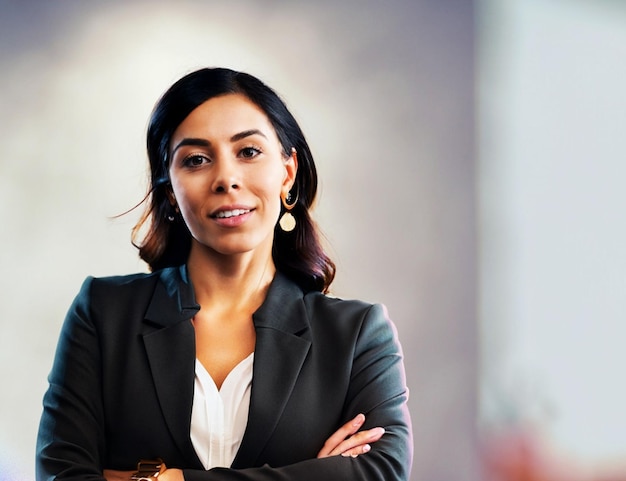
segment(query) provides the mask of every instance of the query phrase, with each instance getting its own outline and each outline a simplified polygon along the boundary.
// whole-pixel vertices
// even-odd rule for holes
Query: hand
[[[359,413],[355,418],[345,424],[329,437],[318,454],[316,458],[323,458],[338,455],[356,457],[361,454],[367,453],[371,448],[370,444],[379,440],[385,432],[384,428],[380,427],[376,427],[365,431],[357,432],[365,422],[365,416]]]
[[[161,473],[158,477],[158,481],[184,481],[183,470],[171,468],[161,472]]]
[[[132,475],[136,470],[129,471],[125,471],[111,470],[106,469],[103,471],[103,475],[107,481],[129,481]]]
[[[178,469],[167,469],[164,462],[162,463],[158,478],[159,481],[184,481],[182,470]],[[109,470],[105,468],[103,475],[107,481],[129,481],[136,470],[128,471]]]

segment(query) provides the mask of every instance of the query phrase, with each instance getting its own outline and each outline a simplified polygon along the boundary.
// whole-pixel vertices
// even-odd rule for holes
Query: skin
[[[275,267],[271,255],[274,227],[280,215],[281,201],[293,185],[297,170],[297,154],[285,155],[272,126],[263,111],[242,95],[226,95],[211,99],[198,107],[176,129],[171,141],[172,159],[170,170],[171,188],[170,201],[178,208],[192,235],[192,242],[188,264],[189,271],[201,310],[195,317],[197,356],[219,388],[231,369],[252,352],[256,341],[252,315],[262,303],[275,273]],[[240,214],[229,217],[219,217],[229,212]]]
[[[294,149],[288,154],[284,152],[273,127],[263,110],[241,94],[229,94],[210,99],[193,110],[174,132],[170,145],[170,202],[181,214],[192,235],[188,269],[201,309],[192,321],[195,328],[197,357],[207,370],[219,389],[229,372],[253,351],[256,339],[252,315],[263,302],[276,270],[272,257],[273,233],[280,214],[281,202],[293,185],[297,170],[297,154]],[[355,457],[370,451],[370,445],[384,435],[383,427],[358,432],[366,418],[360,413],[330,436],[318,454],[318,458],[339,455]],[[164,465],[158,480],[169,481],[184,481],[182,470],[168,469]],[[104,470],[106,480],[129,480],[132,471]]]

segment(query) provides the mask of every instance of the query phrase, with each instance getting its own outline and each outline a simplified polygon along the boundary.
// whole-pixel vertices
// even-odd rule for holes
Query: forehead
[[[172,142],[188,136],[219,139],[223,137],[228,138],[237,133],[248,130],[257,129],[264,133],[269,138],[277,138],[275,131],[268,117],[261,108],[245,96],[241,94],[227,94],[209,99],[194,109],[181,123],[173,133]]]

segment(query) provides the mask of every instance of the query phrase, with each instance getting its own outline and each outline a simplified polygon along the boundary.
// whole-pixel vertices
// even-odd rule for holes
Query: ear
[[[286,158],[284,162],[285,170],[285,176],[283,182],[283,194],[286,196],[293,186],[295,182],[298,166],[297,151],[292,147],[290,155]]]
[[[169,201],[172,207],[176,207],[177,203],[171,184],[166,185],[166,194]]]

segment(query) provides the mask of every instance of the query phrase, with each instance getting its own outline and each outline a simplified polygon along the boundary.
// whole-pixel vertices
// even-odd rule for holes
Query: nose
[[[235,164],[231,159],[222,158],[216,160],[215,170],[214,168],[215,176],[212,183],[212,191],[216,193],[226,193],[240,188],[239,172]]]

